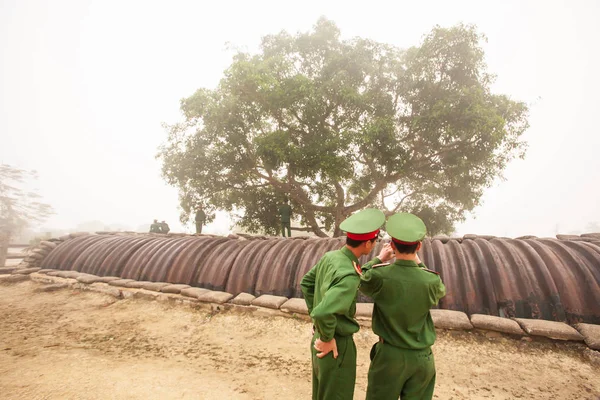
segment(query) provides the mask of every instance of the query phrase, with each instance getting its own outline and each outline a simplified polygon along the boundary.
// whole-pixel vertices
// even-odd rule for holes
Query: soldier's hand
[[[335,338],[328,342],[324,342],[319,339],[315,339],[314,348],[319,352],[317,355],[318,358],[324,358],[328,353],[333,352],[333,358],[337,360],[338,354],[337,346]]]
[[[417,264],[421,264],[422,263],[419,257],[418,253],[416,253],[415,256],[415,261]]]
[[[378,257],[382,262],[384,262],[388,261],[394,257],[394,251],[390,243],[386,243],[382,248]]]

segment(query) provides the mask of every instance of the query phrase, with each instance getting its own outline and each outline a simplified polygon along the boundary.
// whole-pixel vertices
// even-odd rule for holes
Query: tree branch
[[[346,215],[350,214],[355,211],[359,210],[363,208],[373,201],[379,192],[384,189],[387,184],[388,183],[382,180],[377,180],[374,187],[368,195],[364,198],[356,203],[352,205],[348,206],[344,208],[344,212]]]
[[[336,209],[334,207],[317,206],[312,204],[307,194],[297,184],[293,178],[291,178],[286,182],[282,182],[272,176],[269,170],[267,175],[262,174],[257,170],[255,168],[254,173],[258,176],[268,181],[272,186],[289,195],[294,200],[302,206],[303,210],[303,215],[311,229],[318,237],[327,237],[327,235],[320,229],[315,216],[315,211],[332,212]]]
[[[392,212],[392,213],[396,213],[400,208],[405,200],[410,197],[420,192],[421,191],[415,190],[402,198],[396,206]]]
[[[397,185],[396,190],[395,189],[392,193],[385,195],[384,193],[383,198],[385,198],[389,197],[397,193],[400,189],[399,185],[398,187]]]
[[[306,122],[301,119],[296,110],[289,110],[292,115],[297,119],[297,121],[303,125],[308,127],[310,125],[306,123]]]
[[[313,228],[311,227],[292,227],[289,229],[299,231],[314,232]],[[325,227],[317,226],[317,228],[321,230],[324,229],[325,229]]]
[[[334,182],[334,183],[336,191],[337,207],[343,207],[345,202],[345,193],[343,188],[341,184],[337,181]]]

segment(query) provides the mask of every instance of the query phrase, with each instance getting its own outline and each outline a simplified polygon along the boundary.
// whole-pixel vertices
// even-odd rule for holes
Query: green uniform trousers
[[[353,398],[356,375],[356,361],[357,353],[355,344],[352,336],[345,336],[343,337],[335,336],[338,352],[338,359],[333,359],[333,351],[321,359],[316,356],[317,352],[314,348],[314,342],[319,333],[316,333],[313,337],[311,344],[313,376],[312,379],[312,400],[352,400]]]
[[[419,350],[406,349],[395,347],[386,343],[379,342],[374,345],[371,351],[371,362],[368,374],[367,400],[424,400],[430,400],[433,396],[436,374],[433,354],[430,348]]]
[[[287,231],[288,237],[291,237],[291,224],[288,220],[288,222],[281,222],[282,226],[282,236],[285,237],[286,237],[285,232],[287,228]]]

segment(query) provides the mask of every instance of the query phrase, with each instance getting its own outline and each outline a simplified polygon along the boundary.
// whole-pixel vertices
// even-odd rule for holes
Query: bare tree
[[[27,181],[38,179],[35,171],[29,171],[4,164],[0,164],[0,267],[5,265],[8,246],[12,235],[33,223],[38,223],[43,221],[54,212],[50,206],[39,201],[41,197],[36,192],[25,190],[24,187]]]

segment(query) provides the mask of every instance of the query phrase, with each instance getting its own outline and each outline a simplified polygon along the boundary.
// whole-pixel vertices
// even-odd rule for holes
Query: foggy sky
[[[100,220],[108,224],[116,223],[135,228],[156,218],[168,220],[173,231],[192,231],[192,227],[179,225],[177,191],[163,182],[156,153],[167,137],[160,123],[180,121],[179,101],[201,87],[214,88],[232,59],[232,47],[255,52],[262,36],[284,30],[292,33],[309,30],[321,15],[337,22],[344,38],[361,36],[405,48],[416,44],[435,25],[447,26],[462,22],[475,24],[489,38],[485,47],[489,70],[498,76],[494,91],[528,103],[531,107],[530,128],[524,137],[530,144],[525,160],[513,162],[506,171],[505,178],[487,191],[480,205],[457,232],[516,236],[524,234],[553,235],[556,229],[563,232],[584,228],[588,222],[600,221],[600,137],[598,128],[600,83],[599,29],[600,1],[477,1],[363,2],[352,5],[346,1],[241,1],[237,2],[68,0],[64,1],[0,0],[0,162],[40,171],[37,186],[45,201],[54,207],[56,214],[44,226],[67,229],[85,221]],[[223,233],[229,229],[225,218],[221,217],[205,231]]]

